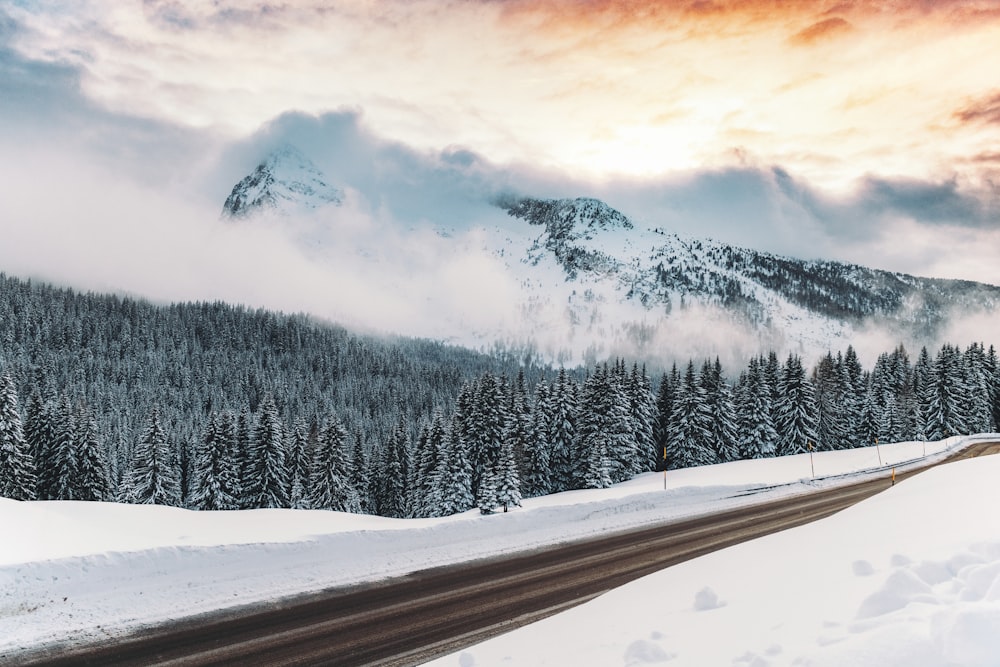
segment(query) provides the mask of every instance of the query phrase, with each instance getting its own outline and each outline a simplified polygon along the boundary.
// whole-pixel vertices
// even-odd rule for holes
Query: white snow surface
[[[199,512],[167,507],[60,501],[19,502],[0,498],[0,662],[15,659],[19,652],[54,644],[101,640],[186,615],[263,602],[308,591],[380,579],[440,565],[497,555],[758,502],[905,468],[922,458],[936,459],[973,441],[968,437],[932,443],[904,443],[814,455],[815,479],[808,454],[644,475],[606,490],[573,491],[529,500],[509,513],[483,516],[476,510],[443,519],[399,520],[322,511],[278,510]],[[1000,651],[1000,529],[990,510],[1000,505],[1000,457],[988,457],[929,471],[830,519],[707,555],[630,584],[582,606],[434,663],[442,665],[634,665],[670,660],[670,664],[797,665],[964,665],[995,664]]]

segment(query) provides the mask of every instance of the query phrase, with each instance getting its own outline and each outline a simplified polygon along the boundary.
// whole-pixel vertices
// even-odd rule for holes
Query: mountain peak
[[[338,205],[343,201],[344,191],[329,184],[325,176],[314,163],[292,144],[285,144],[269,154],[248,176],[235,185],[223,208],[223,216],[240,219],[264,211],[274,212],[284,215],[306,212],[330,205]]]

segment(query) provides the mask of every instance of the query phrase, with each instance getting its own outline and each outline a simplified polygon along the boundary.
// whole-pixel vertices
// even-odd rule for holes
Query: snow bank
[[[992,512],[1000,503],[1000,457],[992,456],[936,468],[827,519],[710,554],[645,577],[576,608],[434,662],[431,666],[545,665],[723,665],[763,667],[779,665],[877,667],[892,665],[919,667],[998,665],[1000,660],[1000,526]]]
[[[57,501],[22,502],[0,499],[0,525],[8,538],[0,546],[0,660],[13,656],[18,650],[58,641],[81,641],[109,637],[177,617],[179,608],[188,614],[253,603],[319,589],[388,577],[434,566],[490,556],[723,509],[839,483],[864,474],[886,475],[891,464],[903,468],[926,451],[929,458],[940,458],[967,441],[955,438],[937,443],[907,443],[814,455],[815,480],[808,455],[742,462],[671,472],[665,476],[650,473],[610,489],[568,492],[526,501],[523,509],[485,517],[475,511],[440,519],[403,520],[320,511],[266,510],[231,512],[199,512],[167,507]],[[712,585],[699,604],[707,609],[725,609],[723,589]],[[644,644],[632,652],[646,656]],[[973,627],[972,618],[961,627]]]

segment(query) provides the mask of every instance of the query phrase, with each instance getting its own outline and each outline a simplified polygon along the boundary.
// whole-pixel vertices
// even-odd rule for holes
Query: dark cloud
[[[1000,92],[996,92],[972,102],[963,108],[955,112],[955,117],[966,123],[977,123],[1000,124]]]
[[[899,179],[893,180],[870,177],[864,181],[856,200],[858,208],[870,215],[888,214],[903,215],[921,223],[946,224],[972,227],[987,226],[997,226],[998,221],[990,218],[988,205],[978,196],[960,190],[956,181],[952,180],[938,183]]]

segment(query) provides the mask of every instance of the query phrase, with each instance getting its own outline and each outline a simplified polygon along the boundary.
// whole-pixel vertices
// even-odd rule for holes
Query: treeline
[[[463,384],[453,403],[442,404],[413,424],[402,411],[385,437],[373,440],[332,412],[321,416],[282,418],[275,395],[267,393],[255,408],[213,410],[197,441],[179,445],[154,406],[117,482],[90,410],[63,397],[43,397],[35,391],[27,401],[22,428],[18,394],[8,374],[0,382],[0,495],[16,498],[118,499],[125,502],[170,504],[202,509],[289,507],[365,512],[397,517],[442,516],[479,506],[484,513],[519,504],[522,498],[577,488],[603,488],[647,471],[916,439],[939,439],[955,434],[995,430],[1000,416],[1000,371],[995,351],[976,344],[963,351],[945,344],[933,358],[924,348],[913,365],[903,347],[880,356],[871,371],[864,371],[851,347],[844,354],[826,355],[808,374],[799,356],[789,356],[782,364],[774,354],[754,359],[730,382],[718,361],[672,369],[658,380],[655,393],[645,369],[619,361],[598,366],[581,381],[563,369],[530,383],[523,369],[513,377],[488,371]]]

